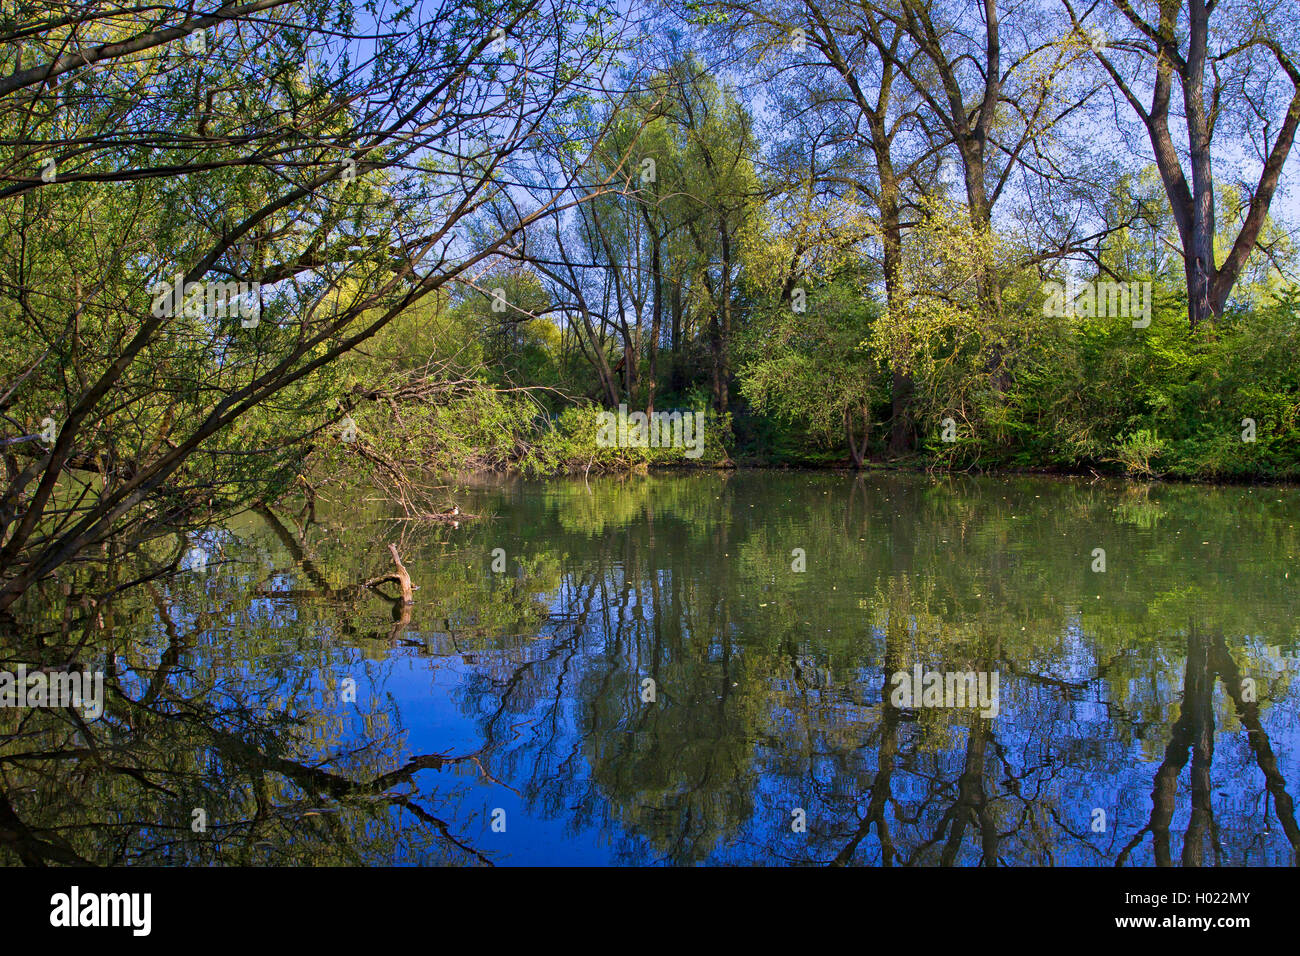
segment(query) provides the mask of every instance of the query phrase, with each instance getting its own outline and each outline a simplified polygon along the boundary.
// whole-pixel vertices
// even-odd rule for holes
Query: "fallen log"
[[[428,521],[450,523],[458,526],[460,521],[478,519],[479,515],[461,512],[457,506],[450,511],[438,513],[434,512],[430,512],[420,515],[421,519]]]

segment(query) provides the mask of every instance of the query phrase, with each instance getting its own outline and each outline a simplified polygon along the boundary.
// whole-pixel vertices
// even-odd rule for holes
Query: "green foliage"
[[[537,475],[609,470],[643,470],[651,465],[712,465],[727,459],[726,449],[732,441],[730,415],[719,415],[709,408],[682,409],[683,417],[696,411],[704,412],[702,446],[699,457],[688,457],[686,447],[651,447],[603,446],[600,442],[603,409],[596,405],[584,404],[568,408],[550,423],[549,428],[541,434],[520,461],[520,467],[525,473]]]
[[[752,312],[751,327],[741,346],[744,363],[740,370],[740,391],[758,414],[769,414],[788,423],[802,425],[814,437],[826,442],[843,440],[846,414],[856,415],[884,400],[882,364],[866,343],[878,313],[875,303],[848,278],[834,280],[807,293],[806,311],[798,312],[790,302],[767,302]]]
[[[1234,478],[1261,477],[1280,478],[1300,475],[1300,355],[1300,295],[1293,291],[1282,294],[1257,310],[1192,333],[1174,295],[1156,293],[1150,328],[1133,328],[1130,318],[1079,319],[1076,327],[1051,326],[1020,359],[1003,413],[1007,444],[1001,450],[980,446],[988,461],[1025,466],[1112,468],[1134,475]],[[1254,421],[1254,441],[1248,439],[1247,418]]]

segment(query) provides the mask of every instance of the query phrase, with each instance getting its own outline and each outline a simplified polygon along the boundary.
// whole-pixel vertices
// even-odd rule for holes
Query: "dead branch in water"
[[[413,586],[409,575],[399,556],[396,545],[390,543],[388,546],[396,568],[394,572],[364,582],[363,587],[376,588],[380,584],[390,581],[394,581],[398,583],[401,590],[401,596],[403,603],[409,605],[414,603],[413,596]]]

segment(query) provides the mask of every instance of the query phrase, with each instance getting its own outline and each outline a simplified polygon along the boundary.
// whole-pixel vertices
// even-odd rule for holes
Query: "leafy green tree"
[[[848,275],[816,288],[807,298],[806,310],[797,310],[785,303],[772,304],[756,312],[747,342],[746,360],[741,370],[741,391],[756,411],[801,424],[823,441],[844,441],[854,467],[861,468],[868,453],[875,410],[888,396],[887,378],[870,343],[872,324],[879,319],[880,309]]]

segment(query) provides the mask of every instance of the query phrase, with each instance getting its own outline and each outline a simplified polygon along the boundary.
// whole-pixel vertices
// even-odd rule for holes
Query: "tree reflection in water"
[[[532,862],[908,865],[1294,865],[1300,844],[1292,795],[1297,785],[1294,588],[1300,507],[1293,492],[984,479],[738,473],[488,486],[465,492],[484,519],[458,528],[391,522],[360,504],[338,505],[305,522],[283,509],[262,509],[203,537],[207,568],[145,580],[184,542],[155,542],[50,581],[4,625],[4,668],[102,669],[108,690],[104,717],[87,723],[76,710],[0,709],[0,857],[8,864],[500,864]],[[1000,711],[893,706],[888,675],[918,665],[943,671],[997,671]],[[354,586],[383,570],[393,540],[420,587],[413,607]],[[1109,571],[1091,571],[1092,548],[1107,548]],[[491,572],[492,549],[507,551],[507,572]],[[806,811],[806,833],[790,828],[793,809]],[[804,549],[807,571],[792,571],[792,549]],[[491,829],[495,809],[505,810],[506,832]],[[643,701],[644,679],[654,679],[655,701]]]

